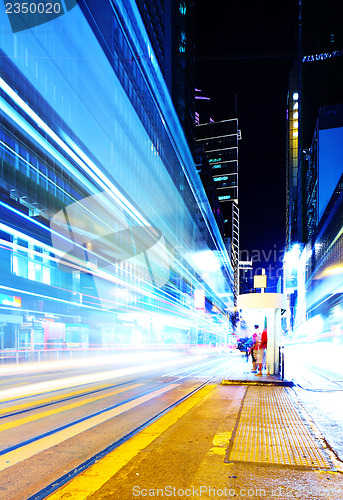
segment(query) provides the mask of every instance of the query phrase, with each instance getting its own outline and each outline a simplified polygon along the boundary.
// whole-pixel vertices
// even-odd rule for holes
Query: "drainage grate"
[[[248,388],[230,445],[227,451],[225,462],[250,462],[262,464],[285,465],[311,469],[335,470],[325,456],[318,443],[304,424],[294,407],[292,402],[284,387],[272,387],[254,386]]]

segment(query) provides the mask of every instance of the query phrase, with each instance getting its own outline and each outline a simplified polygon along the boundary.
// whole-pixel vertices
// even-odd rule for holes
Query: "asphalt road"
[[[111,357],[39,364],[0,368],[0,497],[9,500],[27,500],[46,487],[118,441],[213,377],[220,377],[228,363],[227,354],[186,353],[172,352],[147,352],[142,354],[126,353]]]
[[[187,352],[120,353],[116,356],[79,360],[0,367],[0,497],[9,500],[28,500],[60,478],[68,474],[132,432],[210,380],[217,383],[227,375],[228,369],[235,362],[242,374],[246,368],[244,358],[237,352],[218,353],[201,351]],[[286,378],[294,380],[293,398],[302,405],[336,455],[343,461],[343,378],[339,364],[321,354],[316,357],[313,349],[286,349]],[[318,362],[325,359],[327,364]]]

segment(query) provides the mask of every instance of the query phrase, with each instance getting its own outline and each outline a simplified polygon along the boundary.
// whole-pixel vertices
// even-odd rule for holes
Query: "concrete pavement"
[[[206,386],[133,438],[119,447],[76,479],[50,496],[50,500],[64,499],[81,500],[123,500],[137,498],[237,498],[343,500],[342,465],[328,449],[318,432],[301,408],[291,397],[289,388],[269,385],[241,384],[221,385],[219,380],[214,384]]]

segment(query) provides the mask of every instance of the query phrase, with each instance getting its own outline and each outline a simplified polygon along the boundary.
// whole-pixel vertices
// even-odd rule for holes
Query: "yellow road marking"
[[[189,411],[200,401],[209,397],[211,392],[215,389],[216,384],[211,384],[206,386],[202,389],[162,417],[125,443],[120,446],[73,480],[68,484],[52,494],[47,498],[50,500],[61,500],[64,498],[71,498],[74,500],[84,500],[99,489],[110,479],[124,466],[170,427],[174,424]]]
[[[123,404],[117,407],[90,418],[43,438],[0,456],[0,471],[4,470],[47,449],[59,444],[79,434],[105,422],[131,409],[179,386],[181,384],[171,384],[167,386],[140,397],[134,400]]]
[[[46,389],[39,391],[26,394],[25,393],[11,396],[11,397],[0,399],[0,405],[5,404],[14,400],[15,399],[29,398],[33,398],[37,396],[42,395],[45,393],[58,392],[69,389],[74,386],[64,386],[66,387],[61,386],[60,388],[55,388],[50,390]],[[74,395],[81,394],[85,392],[89,392],[90,390],[94,390],[93,388],[89,388],[81,391],[76,391],[69,394]],[[96,387],[95,390],[99,388],[103,388],[113,386],[113,382],[112,384],[106,384]],[[39,401],[46,402],[56,398],[47,398]],[[29,384],[17,384],[21,385],[21,389],[31,385]],[[23,407],[29,406],[33,403],[29,404],[18,405],[18,407]],[[61,395],[55,397],[57,398],[61,398],[65,397],[65,394]],[[0,413],[4,413],[8,410],[6,409],[0,411]],[[83,384],[83,385],[87,385],[91,383],[91,382]],[[16,406],[12,408],[18,408]]]
[[[20,382],[22,383],[8,384],[4,385],[0,385],[0,390],[3,389],[4,389],[16,386],[23,385],[27,385],[27,382]]]
[[[66,411],[83,406],[90,403],[133,389],[139,387],[145,384],[141,383],[137,383],[129,386],[118,389],[109,393],[104,394],[72,403],[58,408],[22,418],[11,422],[5,423],[0,425],[0,432],[1,432],[20,426],[24,424],[29,423]]]
[[[40,405],[51,402],[56,402],[60,400],[78,395],[81,395],[90,392],[103,389],[107,387],[112,387],[114,384],[108,384],[102,385],[94,388],[90,388],[80,391],[76,391],[69,393],[64,394],[39,400],[9,407],[0,410],[0,414],[10,413],[24,409],[25,409],[34,405]],[[5,400],[0,402],[0,405],[4,403],[9,400]],[[38,393],[29,397],[33,397],[41,393]],[[11,397],[10,401],[12,401]]]
[[[224,456],[226,455],[226,451],[231,439],[232,435],[232,431],[228,432],[222,433],[217,433],[214,437],[212,442],[213,446],[210,450],[210,453],[219,455]]]

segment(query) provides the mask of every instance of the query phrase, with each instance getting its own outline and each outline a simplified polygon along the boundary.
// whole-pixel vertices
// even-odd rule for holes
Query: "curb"
[[[221,383],[221,385],[243,385],[264,386],[279,386],[292,387],[295,385],[294,382],[290,381],[280,380],[276,380],[270,381],[272,380],[265,381],[261,380],[259,381],[237,380],[223,379]]]

